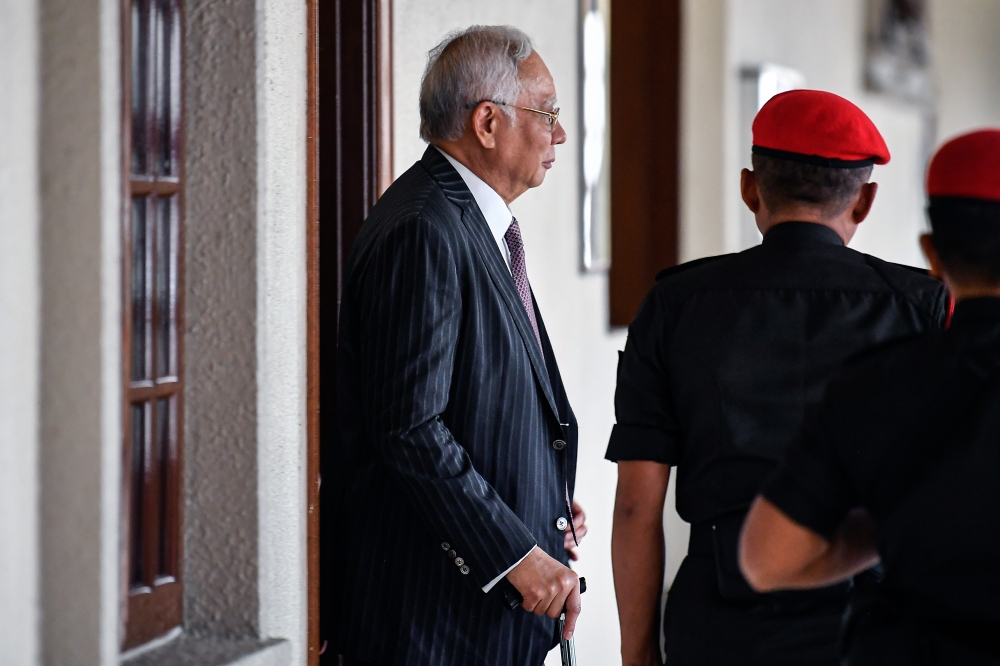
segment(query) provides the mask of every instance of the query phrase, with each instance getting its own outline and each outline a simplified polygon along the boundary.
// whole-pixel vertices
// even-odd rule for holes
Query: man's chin
[[[530,187],[533,188],[540,186],[544,181],[548,170],[544,168],[537,172],[531,182]]]

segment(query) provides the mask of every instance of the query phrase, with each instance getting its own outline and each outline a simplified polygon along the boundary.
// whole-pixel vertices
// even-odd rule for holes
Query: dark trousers
[[[689,554],[685,559],[669,592],[664,617],[667,663],[671,666],[698,666],[718,664],[728,666],[836,666],[839,661],[839,639],[843,608],[836,604],[821,604],[814,607],[781,608],[771,604],[741,604],[728,601],[719,594],[714,558],[710,555]]]

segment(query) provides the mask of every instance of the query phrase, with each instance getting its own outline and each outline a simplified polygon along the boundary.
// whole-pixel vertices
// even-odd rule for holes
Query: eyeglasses
[[[556,108],[552,112],[528,107],[519,106],[495,100],[485,99],[472,103],[466,104],[465,109],[472,109],[484,102],[490,102],[495,104],[523,110],[539,114],[545,117],[545,122],[549,127],[554,129],[556,123],[557,123],[560,112],[560,108]]]

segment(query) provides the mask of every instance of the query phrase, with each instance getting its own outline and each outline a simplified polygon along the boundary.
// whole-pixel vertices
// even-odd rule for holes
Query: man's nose
[[[567,134],[561,124],[557,120],[556,126],[552,134],[552,145],[557,145],[565,143],[567,138]]]

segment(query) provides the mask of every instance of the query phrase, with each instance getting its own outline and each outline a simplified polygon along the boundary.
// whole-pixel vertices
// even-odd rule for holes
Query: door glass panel
[[[155,199],[156,211],[155,308],[156,313],[154,319],[155,324],[154,339],[156,363],[155,375],[160,378],[176,375],[175,362],[176,281],[176,243],[177,197]]]
[[[130,438],[131,468],[130,480],[131,484],[130,519],[130,586],[135,587],[144,585],[144,570],[142,520],[144,507],[143,494],[144,484],[146,429],[145,404],[131,404],[131,431]]]
[[[132,322],[131,343],[131,377],[134,382],[149,378],[147,358],[147,339],[149,332],[149,300],[147,296],[148,283],[147,278],[147,199],[143,197],[133,197],[132,202],[131,229],[131,292]]]
[[[159,458],[158,465],[160,497],[159,506],[161,507],[158,526],[158,542],[159,548],[157,574],[161,576],[174,576],[172,551],[173,545],[172,517],[170,509],[173,492],[173,471],[174,457],[173,452],[174,412],[172,399],[161,399],[156,401],[155,436],[156,454]]]
[[[179,82],[180,56],[180,42],[176,22],[177,14],[171,0],[156,0],[156,150],[157,172],[165,176],[176,175],[175,143],[176,139],[175,129],[180,103],[180,97],[175,90]]]
[[[148,93],[146,73],[149,65],[148,60],[149,21],[148,0],[133,0],[131,7],[131,75],[130,79],[131,91],[131,173],[144,175],[147,171],[147,151]]]

